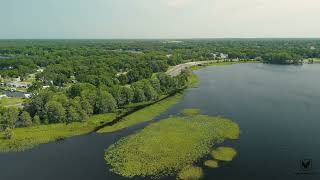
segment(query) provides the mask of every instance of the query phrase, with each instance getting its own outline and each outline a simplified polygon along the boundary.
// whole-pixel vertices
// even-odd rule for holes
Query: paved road
[[[202,61],[190,62],[182,64],[177,65],[167,71],[166,74],[167,74],[174,77],[174,76],[178,76],[184,69],[194,66],[198,66],[197,65],[210,63],[217,62],[217,60],[214,60],[210,61]]]

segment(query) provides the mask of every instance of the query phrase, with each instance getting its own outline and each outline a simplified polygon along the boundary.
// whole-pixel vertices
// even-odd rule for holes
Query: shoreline
[[[122,114],[109,113],[105,114],[95,115],[89,118],[88,122],[83,122],[67,124],[55,124],[35,126],[15,129],[14,133],[18,135],[18,139],[16,138],[12,140],[5,140],[2,134],[0,134],[0,153],[19,152],[34,148],[39,145],[62,140],[72,137],[94,133],[104,133],[113,132],[144,122],[150,121],[175,104],[179,102],[185,90],[189,88],[193,88],[197,87],[199,80],[197,76],[193,72],[194,70],[198,70],[208,66],[224,65],[228,65],[246,63],[254,62],[255,61],[219,62],[210,62],[206,61],[206,63],[200,65],[196,64],[187,68],[191,70],[188,86],[178,90],[166,96],[159,100],[143,105],[138,106]],[[141,116],[141,114],[148,113],[148,108],[153,112],[148,116],[137,120],[136,116]],[[35,134],[29,130],[42,131],[42,135],[40,137]],[[28,137],[23,137],[25,132],[30,134],[25,135]],[[61,132],[61,128],[65,128],[66,130]],[[174,96],[181,96],[175,99]],[[172,96],[173,100],[169,101]],[[157,111],[158,108],[162,109]],[[95,119],[92,121],[89,119]]]

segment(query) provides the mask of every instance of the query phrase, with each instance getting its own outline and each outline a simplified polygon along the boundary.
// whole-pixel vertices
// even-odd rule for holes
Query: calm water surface
[[[233,180],[245,179],[250,180],[278,180],[287,179],[291,180],[302,179],[312,180],[320,179],[320,118],[320,65],[286,66],[255,64],[239,64],[227,66],[208,67],[196,72],[201,82],[199,88],[189,89],[182,101],[160,116],[155,121],[178,113],[185,108],[200,108],[205,114],[222,116],[232,119],[241,125],[241,140],[225,143],[237,149],[239,155],[232,163],[226,163],[219,169],[213,169],[204,168],[206,179]],[[46,144],[25,152],[0,154],[0,180],[91,180],[126,179],[109,172],[103,158],[104,154],[104,149],[121,138],[135,132],[149,124],[144,123],[112,134],[94,134],[70,138],[65,141]],[[298,163],[301,159],[312,159],[313,169],[302,174]]]

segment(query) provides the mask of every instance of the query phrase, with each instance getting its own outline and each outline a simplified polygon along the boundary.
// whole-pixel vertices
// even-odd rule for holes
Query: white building
[[[24,97],[27,98],[31,98],[31,94],[24,94]]]
[[[228,59],[228,54],[220,53],[220,58],[223,59]]]
[[[0,95],[0,99],[9,97],[5,94],[2,95]]]

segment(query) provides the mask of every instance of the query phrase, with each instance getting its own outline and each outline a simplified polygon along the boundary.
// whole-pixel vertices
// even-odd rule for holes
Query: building
[[[2,95],[0,95],[0,99],[9,97],[5,94]]]
[[[220,58],[223,59],[228,59],[228,54],[220,53]]]
[[[31,94],[26,94],[28,93],[24,94],[24,97],[27,98],[31,98]]]

